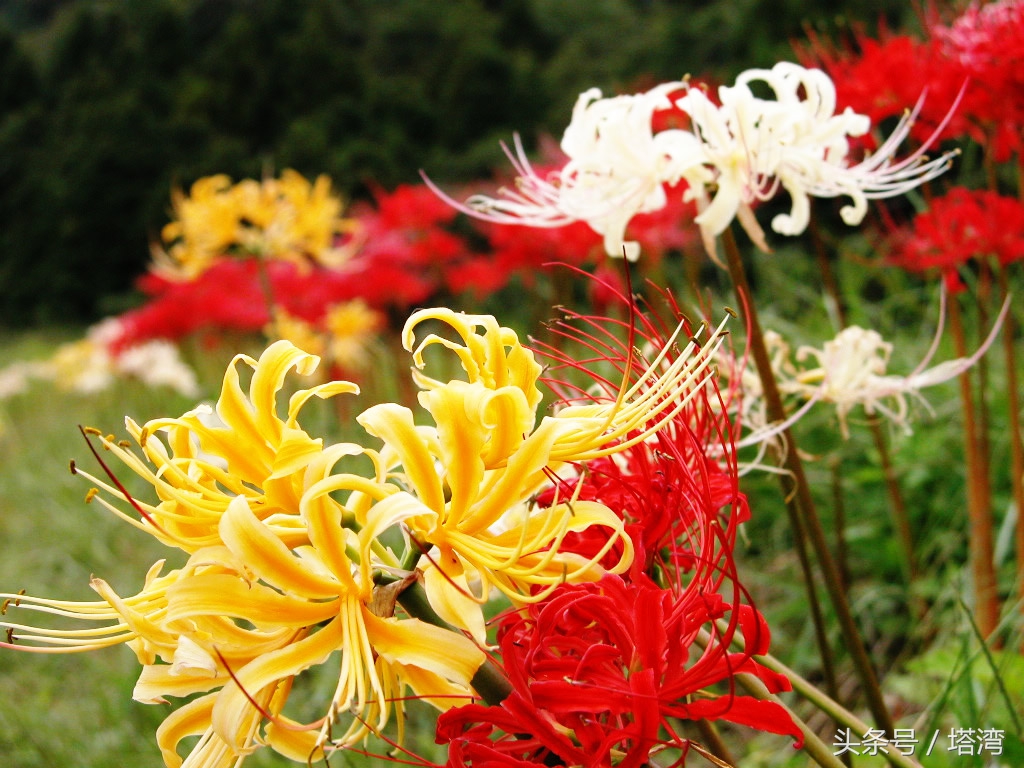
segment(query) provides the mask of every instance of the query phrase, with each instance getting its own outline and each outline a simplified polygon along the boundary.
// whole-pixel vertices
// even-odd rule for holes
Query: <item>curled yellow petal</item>
[[[222,686],[230,679],[225,673],[205,677],[184,675],[175,673],[171,665],[145,665],[133,689],[132,698],[137,701],[150,704],[167,703],[165,696],[183,697],[198,693],[203,693]]]
[[[286,591],[310,598],[332,598],[338,595],[338,583],[314,572],[305,566],[273,532],[254,515],[244,497],[236,497],[225,512],[220,523],[220,534],[227,547],[256,574],[266,582]]]
[[[240,669],[234,671],[235,679],[218,694],[212,712],[212,723],[215,733],[234,749],[239,751],[249,747],[249,732],[246,726],[251,717],[259,717],[248,697],[267,696],[266,688],[296,675],[312,666],[324,663],[330,654],[341,647],[344,637],[341,620],[335,619],[305,638],[283,648],[262,655]]]
[[[268,724],[265,728],[264,741],[279,754],[293,761],[310,765],[315,765],[325,761],[326,757],[321,743],[322,739],[318,729],[312,730],[286,717],[278,715],[276,719]]]
[[[157,729],[156,738],[166,768],[180,768],[184,762],[177,750],[177,746],[182,740],[191,736],[204,735],[190,757],[190,761],[193,765],[198,764],[192,759],[200,755],[203,750],[210,751],[211,743],[212,732],[210,728],[210,720],[215,694],[208,694],[190,702],[168,715]],[[222,763],[204,761],[200,765],[225,765]],[[221,751],[225,757],[231,754],[225,748]]]
[[[416,619],[383,619],[367,614],[365,620],[368,635],[375,651],[387,661],[412,666],[432,672],[452,682],[469,687],[470,682],[485,659],[485,653],[466,637]]]
[[[184,579],[168,590],[167,622],[204,615],[232,617],[245,620],[260,628],[285,626],[300,627],[315,625],[336,615],[338,610],[338,599],[314,601],[276,591],[260,584],[247,584],[239,577],[227,574],[203,574]]]
[[[423,503],[436,512],[441,512],[445,506],[444,493],[434,464],[435,458],[430,452],[427,444],[415,426],[412,413],[408,408],[389,403],[373,406],[358,416],[357,420],[369,434],[381,439],[397,453],[405,473],[416,488]]]

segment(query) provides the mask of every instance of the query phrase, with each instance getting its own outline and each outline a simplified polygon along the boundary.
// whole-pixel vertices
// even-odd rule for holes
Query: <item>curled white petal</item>
[[[530,164],[517,135],[513,150],[504,148],[517,174],[515,189],[501,189],[496,196],[476,195],[461,204],[444,195],[427,178],[427,183],[448,202],[468,215],[494,222],[551,228],[582,220],[603,237],[608,255],[636,258],[640,246],[625,239],[627,226],[635,215],[659,210],[667,203],[665,189],[685,181],[684,200],[697,202],[697,219],[708,254],[714,254],[714,240],[736,219],[761,249],[769,249],[751,210],[754,204],[774,197],[783,188],[790,196],[791,210],[772,219],[772,230],[784,235],[800,235],[810,223],[810,197],[846,197],[850,202],[839,211],[846,224],[858,225],[866,214],[868,201],[902,194],[946,171],[952,162],[951,152],[931,159],[924,152],[945,127],[943,122],[921,149],[897,161],[896,152],[908,136],[922,102],[904,117],[877,151],[856,165],[849,162],[850,139],[865,135],[871,127],[869,118],[848,108],[838,112],[835,85],[823,71],[785,62],[768,69],[752,69],[741,74],[733,86],[718,89],[720,107],[701,89],[682,81],[668,82],[643,93],[605,98],[594,88],[579,95],[560,146],[569,159],[563,168],[542,178]],[[690,117],[690,129],[653,130],[654,113],[674,106]],[[771,99],[754,94],[765,86],[771,91]]]
[[[800,235],[810,223],[810,197],[848,197],[851,202],[839,211],[847,225],[860,224],[867,211],[867,201],[902,194],[946,171],[951,165],[952,153],[929,159],[924,153],[926,146],[901,160],[895,160],[896,152],[907,137],[923,101],[907,114],[876,152],[858,164],[849,164],[850,139],[868,133],[870,119],[847,108],[837,114],[835,85],[823,71],[783,62],[769,70],[755,69],[740,74],[734,86],[719,88],[720,108],[702,91],[693,87],[675,103],[692,119],[694,133],[701,139],[705,166],[712,172],[714,195],[696,220],[708,236],[718,236],[742,207],[774,196],[781,185],[791,198],[791,211],[773,218],[772,229],[782,235]],[[757,97],[750,85],[757,83],[767,84],[775,98]],[[693,199],[707,199],[707,192],[691,192]],[[942,125],[934,132],[932,140],[942,131]]]
[[[504,147],[517,175],[515,189],[502,188],[496,196],[474,195],[461,204],[444,195],[427,179],[431,188],[463,213],[492,222],[540,227],[556,227],[582,220],[603,237],[607,255],[636,259],[639,255],[639,244],[626,240],[625,231],[633,216],[662,209],[667,201],[664,186],[677,184],[687,173],[705,174],[700,168],[699,141],[688,131],[674,129],[653,133],[653,112],[673,106],[670,95],[686,87],[682,82],[668,82],[642,94],[602,98],[599,89],[591,89],[578,96],[572,119],[562,138],[561,147],[569,159],[563,168],[542,178],[528,161],[519,137],[515,136],[514,151]]]

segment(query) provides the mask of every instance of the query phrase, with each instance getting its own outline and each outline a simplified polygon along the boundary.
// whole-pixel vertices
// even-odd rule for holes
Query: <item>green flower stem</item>
[[[747,674],[738,674],[735,678],[738,684],[753,696],[761,700],[772,701],[786,710],[803,735],[804,742],[803,749],[814,761],[824,768],[846,768],[843,762],[818,737],[815,732],[784,703],[776,696],[770,693],[761,681],[757,677]]]
[[[770,654],[754,657],[757,662],[772,671],[787,677],[794,690],[819,710],[826,713],[837,723],[848,728],[854,733],[862,735],[868,732],[870,726],[821,690]],[[751,674],[739,674],[736,678],[740,685],[757,698],[772,701],[784,707],[804,734],[808,753],[823,767],[843,764],[792,710],[776,696],[769,693],[763,683]],[[922,768],[920,763],[894,749],[884,755],[892,765],[902,768]],[[711,639],[708,630],[701,630],[697,643],[706,645]],[[717,624],[720,632],[725,632],[729,628],[726,621],[718,620]],[[742,648],[742,640],[734,634],[733,645]],[[821,755],[822,747],[828,755]],[[819,755],[826,762],[819,761]]]
[[[883,475],[890,499],[890,508],[903,555],[905,576],[909,586],[917,580],[918,572],[913,543],[914,539],[909,517],[898,480],[881,422],[878,418],[871,417],[868,423],[882,466]],[[919,619],[924,611],[924,606],[911,600],[911,605]]]
[[[409,534],[410,539],[406,549],[402,556],[399,564],[401,569],[405,571],[410,571],[414,570],[424,551],[423,545],[412,537],[411,531]]]
[[[860,679],[867,702],[877,725],[887,734],[893,734],[893,723],[877,680],[876,674],[852,614],[837,567],[828,547],[822,525],[815,507],[798,448],[788,427],[780,434],[787,448],[783,457],[783,463],[786,473],[781,476],[795,539],[801,529],[808,534],[839,622],[842,635]],[[750,288],[732,229],[727,229],[722,237],[729,273],[741,305],[747,316],[749,346],[761,379],[769,421],[779,423],[785,421],[786,413],[774,374]],[[812,583],[807,583],[808,593],[813,592]],[[803,578],[809,578],[806,569]],[[827,643],[823,651],[828,654]]]
[[[511,694],[512,689],[508,680],[498,667],[490,659],[486,659],[474,675],[471,681],[472,686],[490,706],[498,706]]]
[[[866,734],[870,726],[791,669],[770,655],[756,657],[757,661],[772,670],[785,675],[790,681],[795,691],[835,720],[859,735]],[[888,761],[899,768],[921,768],[920,763],[892,748],[885,755]]]
[[[472,687],[491,706],[498,706],[512,691],[509,681],[496,665],[488,658],[483,663],[471,680]],[[457,630],[441,618],[429,604],[422,584],[418,581],[410,584],[398,597],[398,601],[410,616],[430,624],[457,632]]]
[[[784,709],[801,732],[804,740],[804,749],[812,759],[824,768],[847,768],[842,761],[820,740],[815,732],[788,706],[778,697],[770,693],[764,683],[754,675],[742,673],[734,676],[737,683],[755,698],[773,702]],[[705,629],[700,629],[695,643],[705,649],[712,641],[710,633]],[[728,632],[727,622],[720,619],[717,623],[721,633]],[[823,698],[845,712],[835,701],[814,689]],[[734,634],[733,645],[741,645],[739,638]],[[836,722],[846,724],[840,718],[836,718]],[[763,663],[763,657],[755,657],[758,661]],[[922,768],[915,764],[912,768]],[[826,707],[820,707],[826,711]]]
[[[741,674],[736,677],[738,683],[757,698],[772,701],[787,709],[804,736],[804,748],[812,759],[824,768],[845,768],[842,762],[824,742],[776,696],[769,693],[764,685],[755,675]],[[779,662],[775,662],[778,666],[776,670],[788,675],[794,687],[798,692],[835,720],[855,733],[861,735],[867,733],[870,727],[835,701]],[[919,762],[903,754],[898,750],[892,747],[883,754],[890,764],[899,768],[923,768]],[[756,657],[759,662],[770,668],[769,657]],[[882,736],[880,742],[892,744]]]
[[[842,483],[841,462],[838,457],[832,456],[829,462],[829,469],[831,484],[834,526],[836,560],[842,584],[847,588],[851,582],[846,535],[846,517],[844,496],[842,490]]]

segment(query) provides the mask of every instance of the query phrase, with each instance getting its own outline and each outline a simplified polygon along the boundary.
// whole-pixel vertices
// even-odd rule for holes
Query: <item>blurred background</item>
[[[133,282],[147,267],[150,243],[168,220],[170,189],[216,173],[255,178],[291,167],[311,178],[325,172],[348,199],[365,197],[374,184],[389,190],[399,183],[418,181],[420,168],[442,183],[487,177],[500,160],[499,142],[518,130],[530,147],[543,132],[559,137],[578,93],[594,85],[612,94],[691,74],[726,80],[740,70],[794,58],[789,44],[809,27],[836,30],[857,24],[901,26],[913,10],[880,0],[726,0],[717,2],[633,0],[304,0],[1,0],[0,19],[0,327],[17,328],[55,322],[87,323],[134,305]]]

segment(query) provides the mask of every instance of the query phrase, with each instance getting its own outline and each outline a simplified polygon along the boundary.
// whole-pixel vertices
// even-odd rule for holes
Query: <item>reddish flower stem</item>
[[[964,423],[964,441],[966,460],[967,484],[969,558],[973,584],[975,617],[980,631],[987,639],[998,625],[999,611],[993,555],[994,541],[992,516],[987,497],[987,466],[983,459],[979,437],[980,425],[975,408],[973,390],[969,371],[959,375],[961,403]],[[968,355],[960,306],[956,299],[949,302],[949,319],[956,353],[960,358]]]
[[[1007,313],[1002,330],[1003,344],[1007,381],[1009,421],[1009,437],[1011,452],[1011,472],[1012,494],[1017,513],[1016,534],[1017,572],[1021,614],[1024,614],[1024,445],[1022,439],[1020,413],[1021,405],[1017,372],[1016,341],[1016,322],[1012,310]],[[1009,291],[1008,280],[1005,267],[998,270],[998,276],[1001,298],[1005,301]]]
[[[831,483],[835,538],[836,560],[843,588],[848,589],[851,582],[851,576],[848,563],[848,552],[845,539],[846,521],[844,498],[842,484],[841,462],[836,456],[829,464]]]
[[[979,454],[984,470],[980,477],[982,498],[986,509],[992,508],[990,473],[991,459],[990,429],[991,421],[987,394],[990,390],[988,356],[982,356],[976,364],[978,386],[977,413]],[[981,258],[979,262],[978,299],[977,306],[978,335],[982,340],[985,336],[985,330],[990,325],[988,308],[992,298],[992,287],[993,277],[991,265],[988,259]]]

